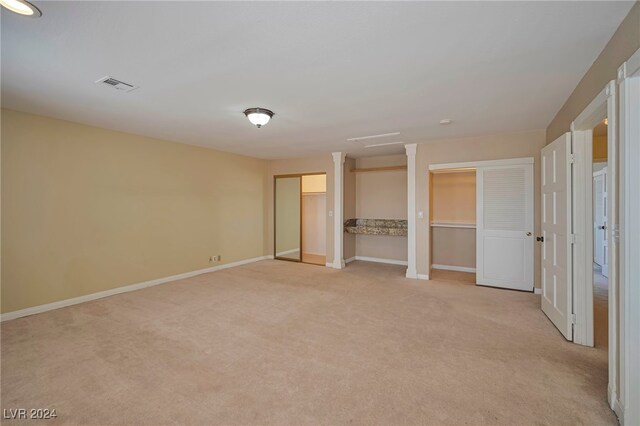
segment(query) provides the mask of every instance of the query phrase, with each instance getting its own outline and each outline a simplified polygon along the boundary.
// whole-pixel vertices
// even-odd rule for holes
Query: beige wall
[[[326,262],[332,262],[333,258],[333,221],[328,216],[328,212],[333,210],[333,199],[334,195],[333,186],[333,160],[331,154],[318,155],[320,156],[290,159],[272,160],[267,161],[267,179],[265,180],[264,191],[266,195],[264,202],[264,229],[266,230],[263,249],[265,254],[274,255],[274,236],[273,232],[274,216],[274,176],[279,175],[313,173],[317,173],[322,172],[326,173],[326,229]]]
[[[570,130],[571,123],[605,87],[608,82],[617,78],[617,70],[634,52],[640,48],[640,2],[636,1],[634,6],[596,60],[583,77],[547,128],[546,135],[547,144],[553,141],[562,134]]]
[[[223,263],[263,256],[263,207],[266,161],[191,146],[123,133],[2,109],[1,147],[2,151],[2,312],[8,312],[163,277],[213,266],[208,260],[211,255],[220,254]]]
[[[539,159],[540,151],[545,144],[545,130],[533,131],[491,136],[456,139],[440,140],[419,144],[416,159],[416,194],[417,211],[429,212],[430,187],[428,165],[434,164],[529,157],[534,157],[534,218],[535,227],[534,232],[538,235],[540,231],[540,203],[539,196],[540,168]],[[429,274],[431,261],[430,244],[430,229],[428,215],[425,213],[425,219],[417,219],[417,265],[419,274]],[[535,287],[540,287],[540,246],[536,244],[534,254]]]
[[[407,219],[407,172],[403,170],[395,171],[386,171],[351,173],[355,175],[356,187],[356,205],[355,214],[357,218],[374,219]],[[407,261],[407,238],[394,236],[356,235],[356,255],[360,256]],[[403,154],[398,155],[360,158],[356,160],[356,168],[363,168],[406,165],[407,157]]]
[[[608,153],[607,136],[593,136],[593,161],[600,162],[606,162],[608,157]]]
[[[393,260],[406,261],[408,249],[407,244],[407,237],[401,236],[369,235],[356,235],[356,256]]]
[[[437,265],[456,266],[470,268],[476,268],[476,228],[470,228],[431,227],[431,233],[432,255],[432,264]]]
[[[357,218],[374,219],[407,219],[407,173],[403,170],[395,170],[393,171],[382,171],[354,173],[356,181],[356,213]],[[360,158],[356,160],[356,168],[361,168],[406,165],[406,155],[387,156]]]
[[[318,175],[310,175],[302,176],[302,193],[321,193],[326,192],[326,175],[322,174]]]
[[[476,172],[470,172],[440,173],[431,174],[432,183],[431,202],[431,212],[430,217],[432,222],[440,222],[457,223],[474,224],[476,220]]]

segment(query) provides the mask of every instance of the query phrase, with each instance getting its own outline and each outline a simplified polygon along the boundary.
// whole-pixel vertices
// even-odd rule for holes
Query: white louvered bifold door
[[[476,265],[477,275],[476,280],[478,284],[503,288],[532,291],[534,286],[533,267],[533,164],[528,164],[517,165],[481,167],[477,169],[477,212]]]

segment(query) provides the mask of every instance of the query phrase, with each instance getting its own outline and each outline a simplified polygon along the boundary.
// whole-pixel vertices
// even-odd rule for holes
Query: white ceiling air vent
[[[116,79],[109,76],[106,76],[94,82],[103,85],[114,88],[114,89],[126,92],[130,92],[140,87]]]

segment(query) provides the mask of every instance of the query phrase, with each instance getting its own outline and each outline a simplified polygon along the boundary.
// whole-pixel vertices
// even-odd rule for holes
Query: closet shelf
[[[407,236],[407,220],[393,219],[349,219],[344,222],[344,231],[351,234],[381,235],[400,236]]]
[[[469,223],[449,222],[432,222],[430,227],[437,227],[458,228],[476,228],[476,224],[474,223]]]
[[[400,170],[407,170],[407,166],[405,165],[400,165],[398,166],[374,167],[370,168],[357,168],[351,169],[351,172],[355,173],[368,172],[389,171]]]

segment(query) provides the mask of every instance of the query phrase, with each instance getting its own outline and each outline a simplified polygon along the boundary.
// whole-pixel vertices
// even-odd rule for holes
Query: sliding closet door
[[[476,254],[477,284],[511,289],[533,291],[534,286],[533,269],[533,165],[529,164],[477,168],[476,182],[477,198],[477,249]]]
[[[275,255],[276,258],[286,260],[301,261],[301,176],[294,176],[292,177],[275,177],[275,184],[274,192],[275,202],[274,222],[275,229],[274,235]]]

